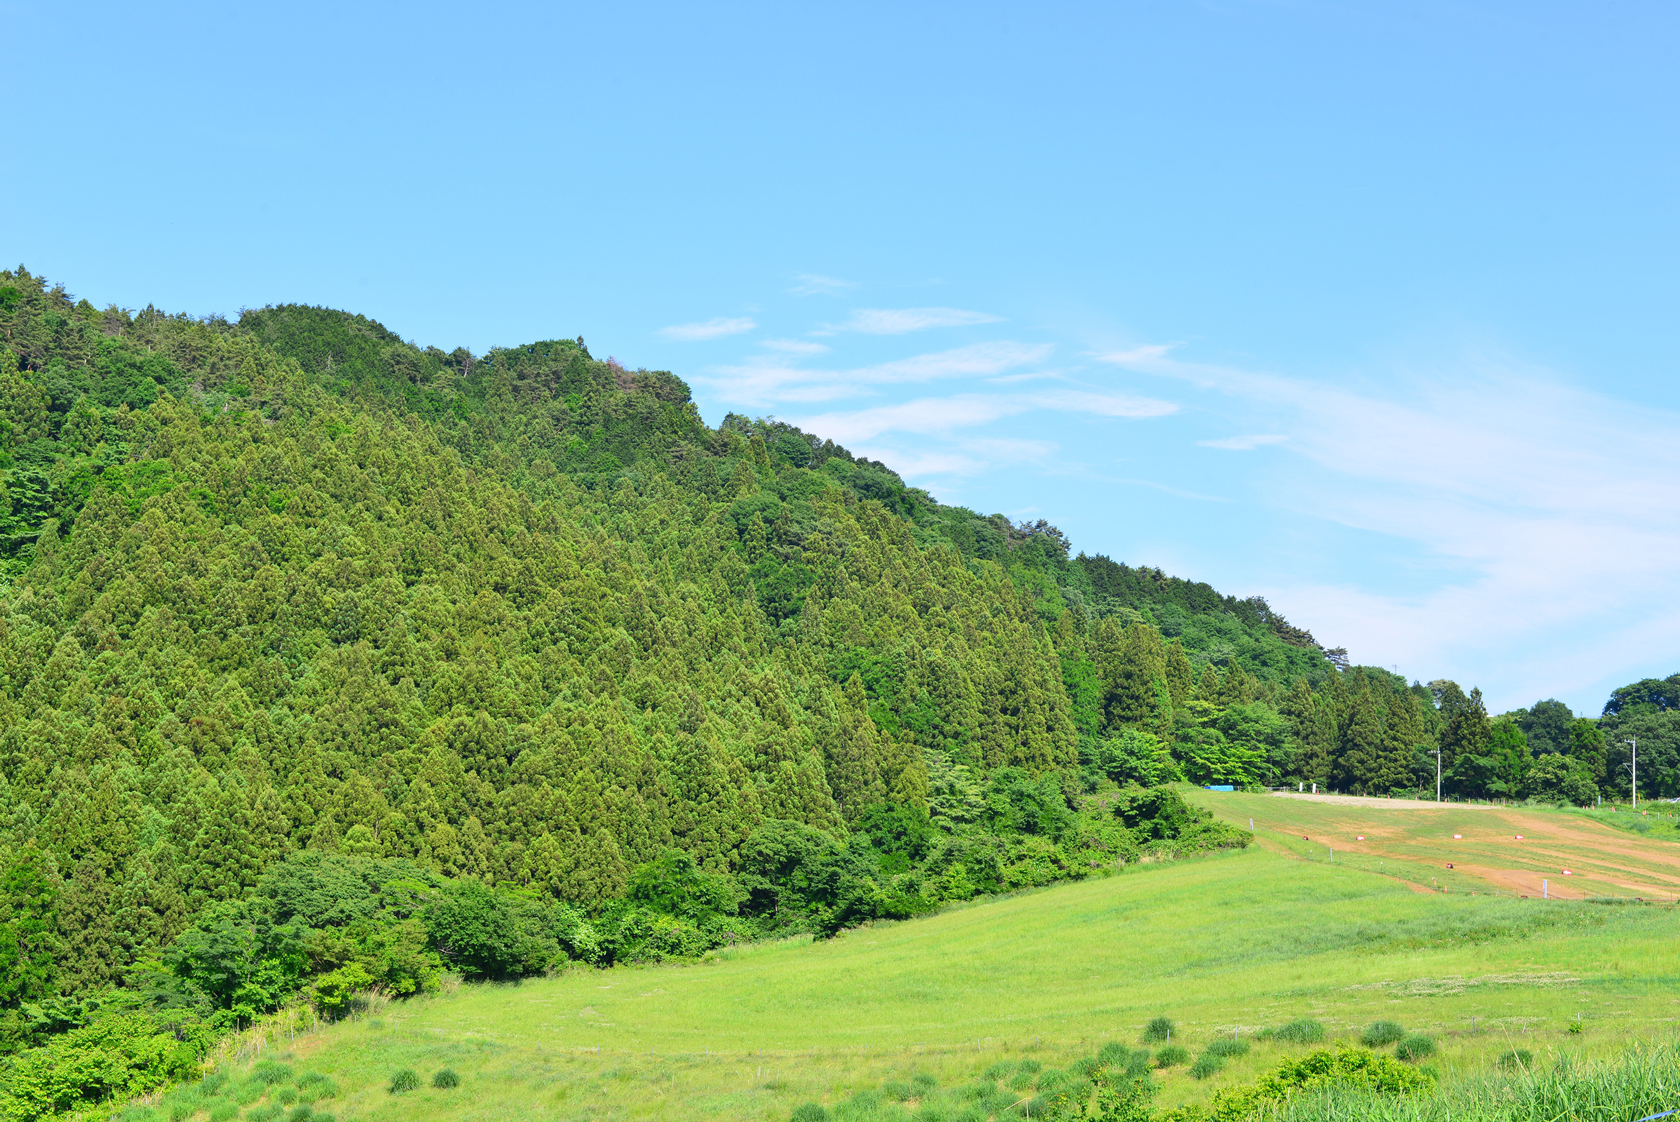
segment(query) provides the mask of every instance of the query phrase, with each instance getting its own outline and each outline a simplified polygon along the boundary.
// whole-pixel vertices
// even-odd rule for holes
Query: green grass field
[[[970,905],[908,922],[856,929],[824,944],[796,941],[742,948],[697,965],[579,971],[515,986],[462,987],[451,993],[387,1006],[373,1017],[271,1042],[261,1054],[331,1077],[339,1093],[318,1106],[340,1119],[786,1119],[806,1100],[833,1104],[920,1075],[942,1089],[959,1085],[998,1065],[1028,1059],[1055,1067],[1116,1040],[1134,1047],[1147,1020],[1163,1014],[1179,1023],[1173,1039],[1192,1050],[1304,1016],[1320,1019],[1334,1040],[1350,1041],[1372,1020],[1392,1020],[1437,1038],[1441,1051],[1430,1061],[1445,1078],[1479,1072],[1507,1050],[1609,1056],[1639,1038],[1668,1038],[1680,1012],[1680,950],[1674,909],[1422,891],[1418,871],[1376,872],[1339,855],[1336,864],[1292,850],[1281,818],[1259,846],[1231,855],[1134,867],[1119,875]],[[1304,1047],[1267,1040],[1202,1082],[1179,1068],[1163,1074],[1158,1106],[1207,1101],[1216,1089],[1249,1080]],[[400,1096],[386,1091],[394,1071],[419,1072],[423,1088]],[[444,1066],[461,1074],[459,1089],[432,1090],[430,1076]],[[1237,796],[1220,813],[1247,821],[1248,806]],[[1326,811],[1310,804],[1286,814]]]

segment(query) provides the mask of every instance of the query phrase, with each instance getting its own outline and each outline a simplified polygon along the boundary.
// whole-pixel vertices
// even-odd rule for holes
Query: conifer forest
[[[1057,528],[942,504],[886,467],[788,424],[732,414],[708,427],[678,376],[595,359],[581,337],[473,352],[410,344],[364,316],[309,306],[263,307],[229,319],[100,307],[21,267],[0,274],[0,1055],[7,1056],[0,1117],[31,1120],[159,1086],[191,1070],[218,1038],[301,996],[327,1018],[370,985],[399,996],[435,990],[441,977],[511,979],[563,966],[685,960],[737,942],[917,915],[952,901],[1092,876],[1135,860],[1247,845],[1249,837],[1185,802],[1173,784],[1283,787],[1434,798],[1438,763],[1444,797],[1590,803],[1628,789],[1627,738],[1638,737],[1640,795],[1680,796],[1680,675],[1618,689],[1601,714],[1578,716],[1556,700],[1490,715],[1478,689],[1357,665],[1260,600],[1078,550]]]

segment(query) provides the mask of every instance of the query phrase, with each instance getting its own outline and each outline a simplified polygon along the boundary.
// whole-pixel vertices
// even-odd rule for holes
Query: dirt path
[[[1368,807],[1388,809],[1473,810],[1497,810],[1508,809],[1497,805],[1453,802],[1441,802],[1407,799],[1396,799],[1345,795],[1311,794],[1270,791],[1274,798],[1295,799],[1331,805]]]

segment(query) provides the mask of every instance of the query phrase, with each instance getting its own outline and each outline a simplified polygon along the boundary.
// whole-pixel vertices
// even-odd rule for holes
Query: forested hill
[[[1234,842],[1152,784],[1316,781],[1364,791],[1412,787],[1439,742],[1448,762],[1481,760],[1489,726],[1477,694],[1433,693],[1375,669],[1346,671],[1263,602],[1080,553],[1057,530],[940,504],[881,465],[780,423],[732,416],[710,429],[675,376],[595,360],[581,338],[473,353],[414,347],[364,317],[300,306],[259,309],[230,320],[97,308],[21,269],[0,276],[0,1052],[33,1047],[50,1073],[58,1033],[95,1032],[112,1009],[186,1043],[302,995],[326,1012],[358,986],[423,989],[446,967],[472,976],[698,953],[721,942],[918,912],[950,899],[1086,874],[1163,845],[1180,849]]]

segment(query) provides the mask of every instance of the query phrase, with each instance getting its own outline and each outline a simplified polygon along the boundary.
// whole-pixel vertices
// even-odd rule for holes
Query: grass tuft
[[[1221,1038],[1209,1044],[1206,1049],[1207,1053],[1227,1058],[1246,1055],[1250,1049],[1249,1042],[1234,1038],[1229,1039]]]
[[[1362,1043],[1368,1047],[1375,1048],[1385,1047],[1399,1042],[1406,1035],[1403,1027],[1397,1022],[1389,1020],[1379,1020],[1367,1027],[1361,1037]]]
[[[250,1078],[268,1086],[287,1084],[292,1081],[293,1071],[289,1065],[275,1060],[262,1060],[254,1065],[250,1074]]]
[[[1203,1052],[1190,1068],[1188,1074],[1199,1081],[1208,1078],[1222,1070],[1225,1062],[1223,1057],[1209,1052]]]
[[[393,1075],[389,1088],[389,1092],[395,1094],[408,1092],[418,1089],[421,1085],[419,1076],[412,1069],[402,1069]]]
[[[437,1089],[452,1089],[458,1087],[460,1083],[460,1076],[450,1068],[444,1068],[435,1073],[432,1079],[432,1086]]]
[[[790,1122],[827,1122],[829,1114],[825,1107],[815,1102],[807,1102],[793,1109]]]
[[[1421,1034],[1413,1034],[1402,1039],[1397,1046],[1395,1053],[1398,1058],[1406,1062],[1415,1063],[1432,1056],[1436,1050],[1436,1044],[1432,1038]]]
[[[1526,1049],[1517,1049],[1505,1053],[1500,1056],[1497,1062],[1498,1067],[1504,1070],[1532,1070],[1533,1062],[1533,1053]]]
[[[1312,1044],[1322,1042],[1327,1036],[1324,1025],[1315,1019],[1307,1018],[1299,1018],[1279,1027],[1274,1034],[1276,1039],[1299,1044]]]
[[[1142,1040],[1146,1043],[1162,1043],[1168,1041],[1175,1026],[1171,1020],[1164,1016],[1157,1016],[1149,1021],[1143,1030]]]
[[[1182,1066],[1190,1061],[1190,1054],[1187,1048],[1179,1045],[1170,1045],[1159,1050],[1155,1056],[1155,1067],[1162,1069],[1167,1069],[1178,1066]]]

